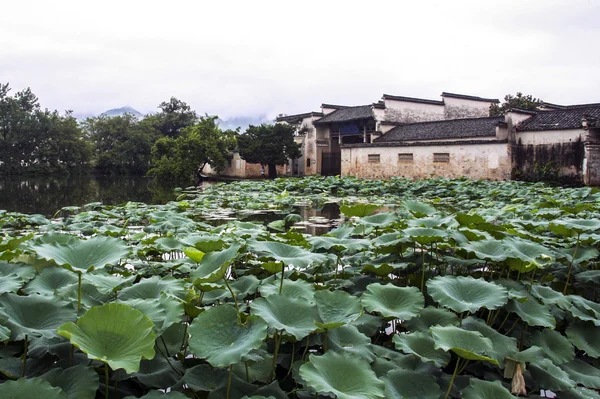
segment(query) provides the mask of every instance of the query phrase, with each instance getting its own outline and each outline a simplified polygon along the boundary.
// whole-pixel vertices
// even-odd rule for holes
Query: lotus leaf
[[[40,378],[46,380],[53,386],[62,389],[67,395],[68,399],[94,399],[99,385],[99,380],[98,375],[94,370],[82,365],[79,365],[63,370],[55,368],[44,374]]]
[[[225,367],[237,363],[252,350],[260,347],[267,334],[267,324],[258,316],[249,316],[245,324],[241,324],[236,310],[229,306],[224,305],[212,308],[200,314],[192,323],[189,329],[190,335],[190,347],[193,354],[198,357],[206,359],[213,367]]]
[[[370,215],[376,211],[380,206],[372,204],[364,203],[358,203],[350,205],[345,204],[340,207],[340,212],[349,217],[364,217]]]
[[[389,372],[382,379],[385,383],[385,397],[398,399],[409,398],[432,399],[438,399],[442,393],[435,377],[418,372],[400,369],[396,369]]]
[[[435,213],[436,209],[432,205],[424,203],[419,201],[411,200],[405,200],[402,205],[416,217],[419,218],[431,215]]]
[[[426,245],[430,244],[444,241],[448,234],[445,230],[438,229],[417,227],[409,228],[403,230],[403,234],[411,239],[421,245]]]
[[[315,321],[319,321],[318,314],[314,304],[303,299],[290,298],[284,295],[275,294],[264,298],[259,298],[252,302],[251,307],[252,314],[256,314],[266,321],[269,328],[279,331],[283,331],[287,334],[294,336],[296,340],[300,340],[308,335],[316,329]]]
[[[495,355],[492,342],[489,338],[485,338],[481,333],[474,331],[469,331],[453,326],[436,326],[429,329],[433,337],[436,349],[441,349],[447,352],[452,351],[462,358],[470,360],[481,360],[490,362],[495,364],[499,364],[495,359],[490,357]]]
[[[286,265],[301,269],[307,268],[311,264],[317,262],[325,262],[327,259],[326,255],[313,253],[303,248],[290,245],[278,242],[270,241],[253,241],[249,243],[250,249],[256,252],[260,257],[274,259]]]
[[[493,239],[487,239],[489,240],[474,241],[462,244],[461,243],[461,247],[468,252],[474,254],[478,258],[483,260],[487,260],[496,262],[500,262],[505,260],[508,255],[502,241]]]
[[[314,285],[309,283],[302,279],[294,280],[285,279],[284,281],[282,295],[292,298],[303,299],[314,303],[314,294],[315,290]],[[279,294],[281,280],[272,279],[268,281],[263,280],[263,282],[258,289],[260,293],[264,298],[275,294]]]
[[[322,322],[316,322],[317,326],[323,329],[332,329],[354,321],[362,314],[362,307],[359,299],[343,291],[334,291],[322,290],[315,293],[314,297],[316,302],[319,315]]]
[[[405,327],[411,331],[421,331],[428,332],[430,327],[436,325],[446,326],[447,325],[452,325],[459,326],[459,321],[458,316],[454,313],[445,309],[429,306],[423,309],[422,309],[418,317],[412,319],[404,323]]]
[[[371,362],[376,358],[371,349],[371,339],[359,332],[357,328],[352,325],[346,325],[327,332],[327,350],[333,350],[337,353],[343,354],[347,357],[356,356]]]
[[[558,332],[550,329],[545,329],[535,332],[532,336],[532,341],[533,345],[540,347],[545,354],[554,364],[558,365],[572,361],[575,356],[575,351],[568,339]]]
[[[422,332],[416,332],[409,334],[400,334],[394,335],[393,339],[396,349],[400,350],[405,353],[414,355],[424,362],[431,362],[438,367],[443,367],[449,362],[451,357],[449,353],[441,349],[436,349],[434,341],[428,333]]]
[[[19,296],[11,293],[7,293],[0,296],[0,313],[4,313],[8,318],[5,325],[11,330],[11,340],[23,340],[25,336],[32,337],[45,337],[50,338],[56,336],[56,329],[67,321],[75,320],[76,316],[74,309],[67,303],[50,297],[37,295]]]
[[[531,363],[528,369],[531,373],[534,380],[540,388],[556,391],[561,391],[568,390],[575,387],[576,383],[570,379],[568,374],[557,366],[549,359],[544,359],[535,363]]]
[[[306,383],[306,384],[320,393],[330,393],[335,395],[340,399],[362,399],[385,398],[384,390],[385,386],[383,382],[378,379],[365,360],[354,358],[347,358],[333,351],[331,351],[321,356],[310,355],[309,361],[301,366],[299,372],[301,377]]]
[[[239,245],[233,245],[228,248],[221,251],[207,253],[198,264],[198,266],[191,272],[190,276],[195,284],[202,283],[211,283],[216,282],[224,278],[231,263],[235,258],[240,247]]]
[[[129,373],[138,372],[142,358],[151,359],[155,356],[154,345],[156,335],[152,332],[153,324],[148,317],[137,310],[122,304],[108,303],[102,306],[91,308],[77,320],[77,324],[70,322],[63,325],[58,329],[58,334],[70,340],[72,344],[81,349],[90,359],[99,360],[107,364],[114,370],[122,368]]]
[[[415,287],[398,287],[391,284],[384,285],[377,283],[368,285],[366,290],[361,297],[361,301],[363,305],[368,311],[378,313],[387,318],[391,318],[403,320],[409,320],[417,316],[424,306],[424,298],[421,292]]]
[[[560,392],[560,399],[600,399],[600,394],[593,390],[582,387],[576,387],[571,390]]]
[[[517,352],[517,341],[515,338],[504,336],[506,335],[501,334],[486,324],[483,320],[472,317],[469,317],[463,320],[462,327],[471,331],[476,331],[480,333],[485,337],[491,340],[493,348],[493,352],[491,355],[498,363],[501,368],[504,366],[504,359]]]
[[[499,381],[484,381],[479,379],[471,378],[469,387],[464,390],[464,399],[517,399],[517,397],[512,395],[509,390],[504,387]]]
[[[105,237],[96,237],[86,240],[74,240],[64,245],[54,244],[41,244],[31,247],[41,257],[50,260],[54,260],[55,263],[77,273],[89,272],[97,268],[101,268],[110,264],[114,264],[118,262],[127,255],[128,249],[125,243],[120,239]]]
[[[584,361],[579,359],[574,359],[573,361],[560,365],[560,366],[568,375],[575,382],[591,389],[600,389],[600,371],[599,369]]]
[[[164,292],[179,298],[185,298],[185,292],[183,281],[170,277],[154,276],[150,278],[142,279],[137,283],[122,290],[118,295],[118,299],[122,301],[126,301],[134,299],[156,299]]]
[[[483,307],[490,309],[495,309],[507,303],[508,299],[507,289],[502,286],[494,283],[488,282],[481,278],[475,279],[470,276],[466,277],[458,276],[439,276],[427,281],[427,292],[433,299],[441,305],[460,313],[467,311],[473,313]]]
[[[23,291],[30,295],[37,293],[37,294],[50,296],[55,294],[56,290],[68,285],[76,283],[78,279],[73,273],[65,269],[57,267],[48,267],[41,270],[41,272],[23,288]]]
[[[47,381],[41,378],[31,378],[29,379],[21,378],[15,381],[7,381],[1,384],[0,385],[0,397],[14,399],[29,399],[33,398],[54,399],[68,399],[67,395],[60,387],[54,387]]]
[[[577,348],[586,352],[588,356],[595,358],[600,358],[600,327],[597,327],[589,323],[576,323],[568,326],[565,332],[569,341]]]

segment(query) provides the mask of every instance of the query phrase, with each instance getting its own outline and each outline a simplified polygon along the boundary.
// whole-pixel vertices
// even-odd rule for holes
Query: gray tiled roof
[[[533,131],[556,130],[565,130],[582,128],[582,121],[585,117],[600,118],[600,104],[590,104],[581,106],[569,106],[565,109],[546,111],[538,111],[537,114],[521,122],[517,127],[517,131]]]
[[[484,98],[475,96],[459,94],[455,93],[444,92],[440,95],[443,97],[455,98],[471,100],[476,101],[490,102],[495,103],[501,102],[497,99]]]
[[[444,105],[444,102],[441,100],[434,100],[417,98],[401,96],[397,96],[393,95],[383,94],[383,99],[385,100],[387,99],[392,100],[419,103],[437,105]]]
[[[306,113],[290,115],[286,115],[275,118],[277,122],[299,123],[301,120],[307,117],[316,116],[323,116],[323,114],[319,112],[310,112]]]
[[[343,108],[338,109],[326,115],[322,118],[314,122],[314,124],[339,123],[347,122],[357,120],[373,118],[372,105],[362,105],[364,106],[359,106]]]
[[[496,136],[496,126],[504,122],[504,117],[500,116],[498,117],[477,118],[445,120],[404,124],[395,127],[382,136],[373,141],[377,143],[386,142],[394,142],[412,140],[434,140],[456,138],[464,138],[487,137]]]
[[[363,143],[343,144],[341,148],[370,148],[393,147],[407,147],[430,146],[443,146],[466,145],[489,144],[504,144],[509,143],[507,139],[500,140],[492,139],[474,139],[472,140],[437,141],[411,142],[383,142]]]

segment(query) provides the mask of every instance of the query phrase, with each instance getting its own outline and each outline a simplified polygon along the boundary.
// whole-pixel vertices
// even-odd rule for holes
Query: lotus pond
[[[326,398],[357,399],[364,398],[541,398],[549,389],[560,399],[600,398],[600,305],[597,301],[599,287],[600,191],[590,188],[559,188],[538,184],[436,179],[412,182],[407,180],[365,181],[352,178],[317,177],[217,184],[200,191],[180,189],[177,200],[162,206],[131,202],[116,207],[97,203],[61,209],[54,218],[0,211],[0,397],[21,398]],[[310,209],[339,209],[342,217],[326,218],[298,214]],[[267,212],[269,221],[252,217]]]

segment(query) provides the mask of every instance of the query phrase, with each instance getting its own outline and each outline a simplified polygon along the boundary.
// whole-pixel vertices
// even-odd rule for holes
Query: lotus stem
[[[29,336],[25,335],[24,346],[23,360],[22,373],[22,377],[25,377],[26,369],[27,358],[28,350],[28,337]]]
[[[109,397],[109,367],[107,363],[105,363],[105,399],[108,399]]]
[[[425,270],[425,254],[423,249],[421,246],[422,262],[422,274],[421,289],[422,294],[424,291]]]
[[[325,333],[325,335],[323,343],[323,353],[326,353],[327,351],[327,344],[328,334],[328,330],[326,330]]]
[[[78,275],[78,297],[77,312],[78,316],[80,314],[81,306],[82,288],[82,273],[77,273]]]
[[[270,377],[270,381],[273,381],[275,377],[277,364],[277,360],[279,352],[281,340],[281,334],[276,329],[274,337],[275,341],[275,348],[273,358],[272,368]]]
[[[460,360],[462,359],[458,358],[457,357],[455,369],[450,382],[446,393],[444,397],[444,399],[446,399],[448,398],[452,388],[454,380],[458,372]]]
[[[231,288],[228,282],[226,277],[224,277],[224,281],[227,287],[233,298],[234,302],[238,317],[238,320],[241,320],[240,315],[239,306],[235,294]]]
[[[467,358],[463,365],[459,369],[457,374],[461,374],[464,370],[468,364],[469,362],[469,361]]]
[[[306,355],[308,351],[310,340],[310,335],[307,339],[306,345],[303,353],[301,361],[302,360],[304,362],[306,358]]]
[[[248,360],[244,361],[246,377],[248,383],[250,383],[249,370],[248,365],[248,361],[246,361]]]
[[[233,365],[230,365],[229,368],[229,373],[227,389],[226,398],[229,399],[230,399],[231,388],[232,374],[233,374],[232,369]]]
[[[283,288],[283,284],[284,276],[285,266],[283,262],[282,263],[282,269],[280,285],[279,294],[282,294]]]
[[[507,312],[507,314],[500,326],[499,325],[498,331],[502,329],[503,325],[504,326],[508,319],[510,315],[510,312]]]
[[[572,270],[573,263],[579,247],[580,239],[580,233],[579,235],[578,233],[576,246],[571,260],[568,271],[567,278],[563,292],[563,295],[566,295],[567,290],[569,285],[570,277]]]
[[[159,345],[156,345],[156,348],[158,351],[165,359],[173,371],[177,374],[181,376],[182,376],[181,372],[176,369],[175,368],[172,364],[168,356],[160,349]],[[166,345],[165,348],[166,350]]]

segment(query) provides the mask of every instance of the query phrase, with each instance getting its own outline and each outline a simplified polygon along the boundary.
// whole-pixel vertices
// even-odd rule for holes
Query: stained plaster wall
[[[444,119],[444,106],[442,105],[420,103],[407,101],[393,100],[388,98],[384,100],[386,108],[384,111],[384,120],[389,121],[407,123],[431,121],[440,120]]]
[[[444,103],[444,119],[459,119],[464,118],[485,117],[489,116],[489,109],[492,102],[479,101],[449,97],[442,96]]]
[[[416,179],[429,178],[433,176],[440,177],[456,178],[465,176],[477,179],[506,180],[511,177],[511,161],[506,142],[490,144],[446,145],[399,146],[389,147],[368,147],[342,148],[342,176],[354,176],[364,178],[387,178],[398,176]],[[449,153],[449,163],[433,162],[434,153]],[[413,162],[399,162],[398,153],[413,153]],[[380,154],[380,163],[368,163],[368,154]]]
[[[227,166],[220,174],[209,165],[205,166],[203,173],[209,176],[219,176],[235,178],[258,178],[262,177],[261,172],[261,165],[248,163],[239,156],[239,153],[235,152],[229,166]],[[287,165],[282,166],[277,166],[277,172],[279,176],[285,176],[288,170]],[[268,167],[265,165],[265,175],[268,175]]]

